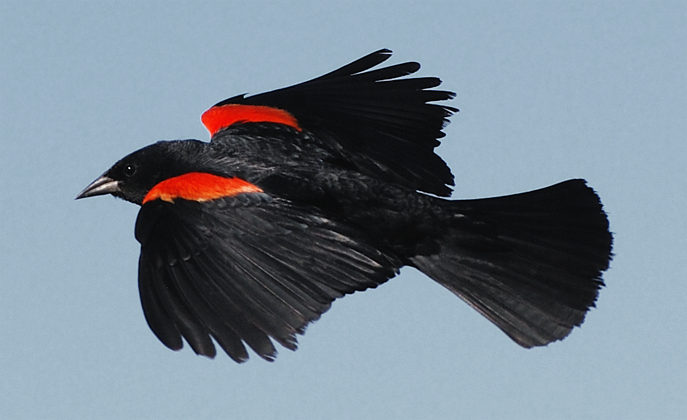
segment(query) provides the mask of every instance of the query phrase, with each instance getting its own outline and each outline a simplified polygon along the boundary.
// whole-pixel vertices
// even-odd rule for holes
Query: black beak
[[[108,177],[103,175],[94,181],[86,187],[83,191],[79,193],[75,199],[78,199],[108,194],[113,194],[121,191],[119,185],[119,181],[116,181]]]

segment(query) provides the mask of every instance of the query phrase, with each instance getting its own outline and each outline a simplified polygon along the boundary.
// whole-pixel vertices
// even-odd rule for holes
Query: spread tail
[[[574,327],[582,323],[588,310],[594,306],[599,289],[604,285],[600,274],[607,269],[611,258],[612,236],[608,229],[608,221],[597,195],[583,180],[570,180],[540,190],[503,197],[473,200],[442,201],[453,215],[450,229],[440,242],[441,250],[431,255],[419,255],[411,258],[413,265],[460,297],[501,329],[522,347],[541,346],[566,337]]]

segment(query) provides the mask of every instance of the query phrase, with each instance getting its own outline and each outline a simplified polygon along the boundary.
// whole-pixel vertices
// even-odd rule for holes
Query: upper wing
[[[442,196],[450,196],[453,177],[447,165],[434,151],[444,134],[441,130],[448,122],[448,117],[458,109],[428,102],[447,100],[455,96],[452,92],[430,89],[441,84],[440,79],[432,77],[398,79],[416,72],[420,67],[419,63],[409,62],[374,70],[368,70],[391,57],[391,51],[384,49],[368,55],[339,69],[312,80],[289,87],[252,96],[239,95],[218,103],[204,114],[202,120],[213,136],[213,140],[226,134],[220,130],[235,123],[250,122],[274,122],[288,125],[310,133],[341,158],[356,166],[361,172],[404,185],[410,188]]]
[[[367,244],[362,234],[318,215],[309,209],[295,206],[262,193],[244,193],[208,201],[193,201],[176,198],[173,202],[157,199],[143,204],[136,223],[136,237],[141,244],[139,268],[139,287],[144,312],[150,328],[165,345],[175,350],[181,348],[183,336],[196,353],[212,357],[216,354],[211,337],[236,361],[241,362],[248,358],[243,341],[264,359],[271,360],[277,355],[269,336],[289,349],[296,349],[296,333],[303,333],[307,324],[327,310],[334,299],[351,292],[377,286],[397,273],[401,262]]]

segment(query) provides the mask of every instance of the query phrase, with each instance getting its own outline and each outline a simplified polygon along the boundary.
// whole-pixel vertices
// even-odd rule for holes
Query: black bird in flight
[[[611,260],[612,235],[598,196],[579,178],[531,192],[488,199],[448,200],[454,179],[447,165],[434,151],[455,108],[433,102],[454,98],[454,93],[435,89],[442,81],[433,77],[404,78],[421,68],[414,61],[371,70],[392,55],[384,48],[327,74],[301,84],[253,96],[239,95],[218,103],[204,113],[201,120],[211,133],[210,143],[193,140],[160,141],[124,157],[80,193],[77,198],[110,194],[141,206],[134,233],[140,243],[139,290],[145,317],[154,334],[170,349],[182,349],[184,338],[197,354],[215,357],[214,339],[235,362],[249,359],[245,344],[269,362],[277,356],[273,340],[293,351],[297,345],[296,334],[303,334],[307,325],[321,316],[336,298],[380,285],[396,275],[403,266],[415,267],[468,303],[523,347],[541,346],[563,338],[581,324],[603,285],[601,275]]]

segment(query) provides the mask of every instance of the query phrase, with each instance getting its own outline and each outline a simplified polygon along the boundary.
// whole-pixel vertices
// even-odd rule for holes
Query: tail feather
[[[597,195],[583,180],[570,180],[550,187],[526,193],[488,199],[444,201],[453,215],[452,227],[441,241],[441,251],[432,255],[420,255],[410,258],[416,267],[460,297],[501,329],[515,341],[525,347],[541,346],[566,337],[574,327],[582,323],[589,308],[593,307],[600,288],[604,285],[600,274],[607,269],[611,257],[612,237],[608,229],[608,221]]]

